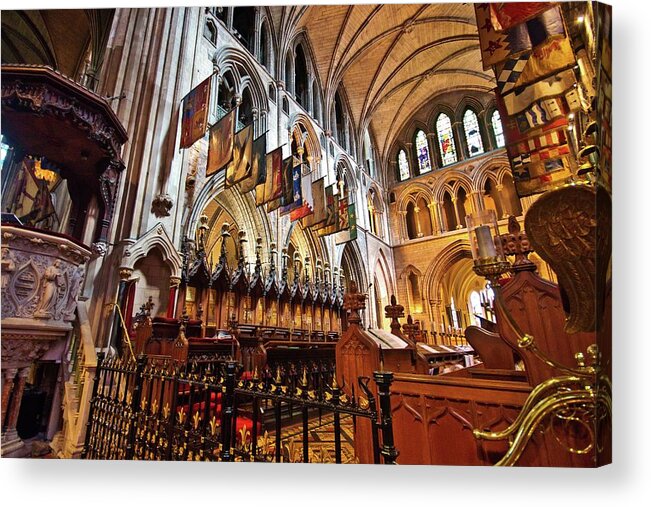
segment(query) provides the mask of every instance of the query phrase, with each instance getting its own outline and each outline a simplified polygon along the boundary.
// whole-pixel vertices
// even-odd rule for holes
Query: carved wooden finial
[[[393,319],[390,325],[392,334],[402,338],[402,334],[400,330],[401,325],[397,319],[404,317],[404,306],[397,304],[397,299],[396,301],[395,295],[391,295],[390,302],[392,304],[385,306],[385,317]]]
[[[407,316],[407,323],[402,325],[402,329],[403,329],[408,338],[415,342],[417,341],[417,337],[420,327],[418,323],[414,323],[412,317],[409,313]]]
[[[502,248],[505,255],[511,255],[515,257],[513,264],[513,271],[535,271],[536,267],[534,263],[528,259],[529,253],[533,252],[526,231],[521,230],[520,224],[514,216],[510,215],[508,223],[508,233],[500,235],[500,239],[502,244]]]
[[[349,289],[344,296],[344,308],[349,313],[347,319],[348,323],[358,325],[361,323],[361,318],[358,311],[365,309],[365,301],[368,295],[364,293],[360,293],[358,290],[357,283],[353,280],[351,280]]]

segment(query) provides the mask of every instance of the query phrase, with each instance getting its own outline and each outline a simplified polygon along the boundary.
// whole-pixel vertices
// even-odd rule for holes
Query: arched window
[[[256,7],[235,7],[233,13],[233,31],[236,37],[246,48],[249,52],[253,53],[254,43],[254,26],[256,15]]]
[[[315,78],[312,83],[312,116],[317,122],[321,123],[320,104],[317,82]]]
[[[445,166],[457,162],[456,147],[450,119],[448,116],[442,113],[439,116],[436,122],[436,128],[442,164]]]
[[[403,181],[409,178],[410,174],[408,161],[406,152],[401,149],[398,154],[398,156],[399,180]]]
[[[504,147],[505,143],[505,140],[503,132],[503,128],[499,111],[495,110],[491,117],[491,123],[495,140],[496,146],[499,148]]]
[[[456,216],[454,205],[452,198],[449,192],[445,190],[443,198],[443,204],[442,206],[444,215],[445,215],[444,225],[447,231],[451,231],[455,230],[457,225]]]
[[[470,109],[467,109],[464,114],[463,119],[463,123],[467,146],[468,148],[468,155],[471,157],[484,153],[484,149],[479,127],[478,119],[476,113]]]
[[[466,205],[467,201],[467,195],[465,189],[462,187],[460,187],[457,193],[457,198],[456,202],[458,215],[460,222],[455,227],[459,229],[464,227],[466,222],[465,219],[469,213]]]
[[[371,188],[368,193],[367,201],[368,205],[369,221],[369,228],[372,233],[379,237],[383,237],[382,224],[382,210],[380,201],[375,189]]]
[[[433,228],[430,214],[428,204],[422,196],[417,200],[418,212],[418,221],[420,236],[431,236],[433,232]]]
[[[456,329],[460,329],[459,320],[459,316],[456,309],[453,296],[452,298],[451,296],[451,302],[450,307],[452,319],[453,328]]]
[[[414,239],[418,237],[418,230],[417,219],[415,209],[416,205],[412,202],[409,202],[406,209],[407,213],[406,215],[407,233],[409,239]]]
[[[294,65],[294,87],[296,100],[304,109],[308,109],[309,105],[308,102],[308,74],[305,54],[301,45],[299,44],[296,48],[296,55]]]
[[[210,12],[218,19],[220,19],[225,25],[227,22],[227,8],[222,6],[223,7],[214,7],[210,8]]]
[[[408,283],[411,308],[416,314],[422,312],[422,298],[420,289],[419,284],[418,276],[415,272],[411,271],[408,276]]]
[[[335,108],[334,106],[336,129],[336,139],[340,146],[344,147],[345,135],[345,125],[343,115],[343,106],[340,94],[338,90],[335,95]]]
[[[236,105],[234,101],[235,91],[235,81],[229,70],[222,77],[217,93],[217,99],[214,112],[215,116],[215,121],[220,119]],[[212,108],[212,104],[216,102],[211,102],[211,110]]]
[[[253,116],[252,112],[253,104],[251,94],[248,87],[243,90],[241,102],[238,109],[238,119],[242,126],[247,126],[253,122]]]
[[[502,196],[502,203],[503,213],[516,216],[520,216],[522,213],[522,207],[511,176],[509,174],[505,174],[502,180],[502,188],[501,192]]]
[[[484,309],[482,306],[480,296],[477,291],[472,291],[470,295],[470,299],[469,304],[471,311],[471,317],[474,322],[474,325],[481,327],[481,319],[478,317],[485,317]]]
[[[292,58],[290,53],[288,52],[285,59],[285,89],[288,93],[292,93],[293,89],[293,73]]]
[[[343,163],[339,163],[336,168],[335,174],[336,178],[336,186],[339,199],[347,198],[349,193],[348,182],[346,176],[346,168]]]
[[[217,29],[213,20],[211,19],[207,19],[205,24],[204,31],[204,36],[215,46],[217,42]]]
[[[428,147],[426,134],[422,130],[418,130],[415,137],[415,142],[418,164],[419,174],[423,174],[428,172],[432,169],[430,160],[430,156]]]
[[[484,204],[484,208],[488,210],[491,209],[495,211],[497,217],[502,217],[501,206],[501,202],[499,193],[490,179],[487,179],[484,185],[483,200]]]
[[[375,177],[375,168],[373,148],[371,142],[370,134],[367,127],[367,129],[365,129],[363,151],[363,155],[367,171],[371,177]]]
[[[269,29],[266,19],[261,25],[260,46],[260,62],[267,70],[267,71],[271,72],[271,43],[268,31]]]

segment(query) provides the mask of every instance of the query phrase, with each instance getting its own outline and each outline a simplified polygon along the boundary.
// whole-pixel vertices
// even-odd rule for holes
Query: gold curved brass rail
[[[600,355],[596,344],[591,345],[586,352],[592,364],[586,366],[584,353],[576,353],[577,368],[568,367],[550,358],[537,348],[534,337],[522,331],[506,309],[498,284],[495,284],[495,303],[501,307],[507,324],[518,338],[519,347],[530,351],[542,362],[566,374],[546,380],[533,389],[515,420],[508,428],[495,432],[473,429],[473,435],[478,439],[496,441],[509,439],[509,449],[496,466],[515,466],[536,431],[549,419],[550,429],[556,441],[569,452],[575,454],[586,454],[599,445],[596,433],[596,418],[599,410],[609,418],[612,413],[612,387],[610,379],[601,370]],[[567,424],[578,424],[587,430],[588,442],[583,448],[572,447],[561,440],[554,430],[554,420],[550,418],[555,418]]]
[[[475,437],[487,440],[503,440],[511,437],[518,429],[522,424],[528,413],[538,404],[547,399],[549,391],[557,392],[559,388],[566,387],[581,380],[579,377],[557,377],[549,379],[536,386],[529,395],[516,419],[509,427],[501,431],[495,432],[488,432],[477,429],[472,430]]]
[[[576,404],[593,406],[595,403],[595,393],[587,391],[572,391],[564,393],[556,393],[545,398],[530,410],[524,417],[506,454],[495,466],[513,466],[521,456],[530,440],[533,434],[539,427],[544,419],[558,409],[566,409]],[[593,434],[591,439],[595,440]]]
[[[135,361],[136,359],[130,338],[120,307],[116,302],[106,304],[106,308],[109,309],[115,308],[117,310],[123,334],[128,345],[131,358]]]

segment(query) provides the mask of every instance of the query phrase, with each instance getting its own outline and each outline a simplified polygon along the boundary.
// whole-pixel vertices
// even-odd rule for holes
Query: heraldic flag
[[[256,187],[256,205],[260,206],[266,203],[272,202],[280,197],[282,190],[282,147],[279,147],[266,155],[266,174],[264,184]]]
[[[215,173],[226,166],[231,161],[233,154],[235,115],[235,109],[233,109],[211,127],[209,134],[209,145],[206,172],[207,177]]]
[[[208,111],[211,83],[212,75],[202,82],[185,96],[182,102],[182,118],[180,148],[188,148],[198,140],[204,136],[207,128]]]
[[[233,146],[233,156],[231,161],[228,165],[226,170],[225,187],[227,188],[232,186],[246,178],[250,175],[252,162],[253,129],[253,125],[248,125],[235,135]]]
[[[240,183],[240,192],[245,193],[251,191],[265,181],[266,173],[266,134],[264,134],[253,141],[252,152],[252,159],[251,174]]]

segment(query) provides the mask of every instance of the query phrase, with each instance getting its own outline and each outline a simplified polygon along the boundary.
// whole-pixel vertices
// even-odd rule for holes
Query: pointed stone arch
[[[213,57],[213,65],[219,74],[223,74],[227,71],[230,70],[236,78],[236,90],[240,95],[245,87],[249,87],[252,99],[252,106],[260,112],[268,110],[268,100],[266,87],[260,78],[258,71],[252,63],[250,55],[237,47],[224,47],[218,48]]]
[[[182,260],[169,235],[163,223],[158,223],[148,231],[136,240],[125,240],[126,245],[120,267],[133,270],[136,263],[141,259],[145,258],[150,252],[154,248],[158,250],[163,260],[170,269],[171,276],[180,277],[182,265]]]

